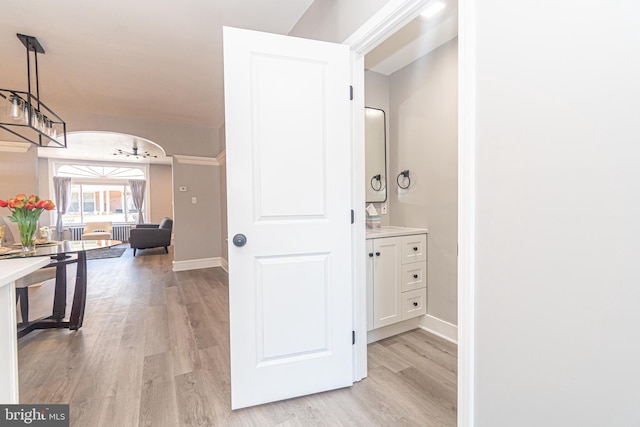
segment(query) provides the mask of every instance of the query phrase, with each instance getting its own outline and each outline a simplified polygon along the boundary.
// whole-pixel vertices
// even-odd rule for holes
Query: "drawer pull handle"
[[[418,306],[418,303],[417,302],[413,302],[413,306],[416,307]]]
[[[367,254],[371,257],[373,257],[374,254],[372,253]]]
[[[380,256],[380,252],[376,252],[375,254],[376,256]]]
[[[415,251],[418,251],[418,247],[413,247],[414,252]]]
[[[413,277],[415,279],[419,278],[418,277],[418,274],[414,274]]]

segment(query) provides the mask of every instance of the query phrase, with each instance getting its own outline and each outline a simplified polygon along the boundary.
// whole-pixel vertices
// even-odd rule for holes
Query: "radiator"
[[[69,230],[71,235],[71,240],[81,240],[82,233],[84,228],[84,226],[69,226]]]
[[[131,226],[132,225],[126,224],[120,224],[116,225],[113,225],[112,232],[112,236],[114,240],[119,240],[123,242],[128,242],[130,234]]]
[[[128,242],[131,228],[131,225],[127,224],[114,224],[112,227],[112,238],[115,240],[119,240],[124,242]],[[79,226],[69,226],[70,236],[71,234],[71,240],[81,240],[84,227],[83,225]]]

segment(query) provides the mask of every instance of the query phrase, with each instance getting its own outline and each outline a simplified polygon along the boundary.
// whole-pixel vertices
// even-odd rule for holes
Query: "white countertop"
[[[0,378],[4,379],[0,383],[0,404],[19,404],[18,358],[17,349],[16,307],[15,290],[12,283],[16,280],[50,263],[50,257],[25,257],[27,258],[0,259],[0,342],[4,349],[0,353]]]
[[[383,226],[379,228],[366,228],[366,239],[389,237],[418,234],[427,234],[429,230],[420,228],[414,228],[394,226]]]
[[[25,258],[16,258],[0,260],[0,287],[7,285],[24,276],[47,265],[50,261],[49,257],[27,257]]]

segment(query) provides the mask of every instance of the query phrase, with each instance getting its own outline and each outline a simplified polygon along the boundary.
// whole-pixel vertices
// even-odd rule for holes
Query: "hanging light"
[[[134,144],[131,151],[127,151],[118,149],[112,154],[115,156],[119,155],[129,157],[133,157],[137,159],[155,158],[159,157],[157,155],[153,155],[147,151],[141,152],[139,151],[138,147]]]
[[[37,39],[32,36],[17,34],[21,42],[25,45],[27,54],[27,92],[0,88],[0,105],[0,121],[0,128],[21,139],[42,147],[67,147],[66,132],[66,123],[40,100],[38,68],[38,53],[45,54],[44,50]],[[35,71],[35,95],[32,91],[31,60],[31,52],[33,52]]]

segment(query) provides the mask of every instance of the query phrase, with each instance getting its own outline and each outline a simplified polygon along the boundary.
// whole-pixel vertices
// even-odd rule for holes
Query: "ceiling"
[[[125,116],[181,123],[217,129],[224,121],[222,66],[222,25],[233,26],[287,35],[314,0],[235,0],[231,1],[209,0],[56,0],[11,0],[11,5],[3,7],[0,31],[0,57],[2,61],[0,87],[26,90],[26,52],[16,33],[36,36],[47,53],[39,56],[41,99],[63,118],[66,112],[76,110],[116,116]]]
[[[390,75],[454,38],[458,36],[458,0],[437,0],[445,5],[443,9],[429,18],[419,16],[394,34],[365,56],[365,69],[386,75]]]
[[[222,29],[223,25],[287,35],[314,0],[121,0],[101,1],[67,0],[54,2],[39,0],[10,1],[3,8],[5,19],[0,27],[0,87],[26,91],[26,52],[16,33],[36,36],[47,53],[38,57],[42,100],[64,119],[66,113],[74,111],[89,111],[99,115],[120,116],[218,129],[224,121]],[[428,20],[418,18],[366,56],[366,68],[389,75],[457,35],[457,0],[442,0],[448,4],[442,12]],[[68,149],[39,149],[38,156],[113,161],[115,149],[129,150],[135,142],[140,148],[159,155],[155,163],[170,162],[159,147],[151,142],[128,135],[79,132],[69,134]],[[68,123],[68,129],[73,131],[73,123]]]
[[[85,161],[89,160],[93,161],[161,164],[172,164],[171,158],[166,156],[164,150],[156,144],[143,138],[118,133],[102,132],[75,132],[69,134],[67,139],[68,149],[52,148],[38,148],[38,156],[47,158],[72,159]],[[129,153],[133,153],[133,146],[137,147],[139,156],[114,154],[119,150]],[[145,158],[141,155],[146,152],[150,155]]]
[[[0,87],[26,91],[26,52],[16,33],[35,36],[47,53],[38,56],[41,99],[64,119],[74,111],[89,111],[95,114],[181,124],[218,129],[224,122],[222,29],[223,25],[287,35],[314,0],[121,0],[99,1],[73,0],[54,1],[32,0],[12,1],[3,4],[3,22],[0,28]],[[131,149],[135,139],[127,135],[69,134],[68,149],[39,149],[38,156],[98,160],[114,160],[114,148]],[[152,143],[137,139],[150,152],[158,149]],[[159,164],[171,160],[165,159],[152,161]],[[68,129],[73,131],[73,123],[69,122]]]
[[[32,0],[12,0],[3,3],[3,21],[0,27],[0,55],[2,59],[0,87],[26,90],[26,52],[16,33],[36,36],[47,53],[39,56],[41,99],[63,118],[65,111],[77,110],[117,116],[125,116],[190,124],[218,129],[224,120],[223,99],[222,25],[232,26],[282,34],[288,33],[314,0],[121,0],[99,1],[73,0],[54,1]]]

